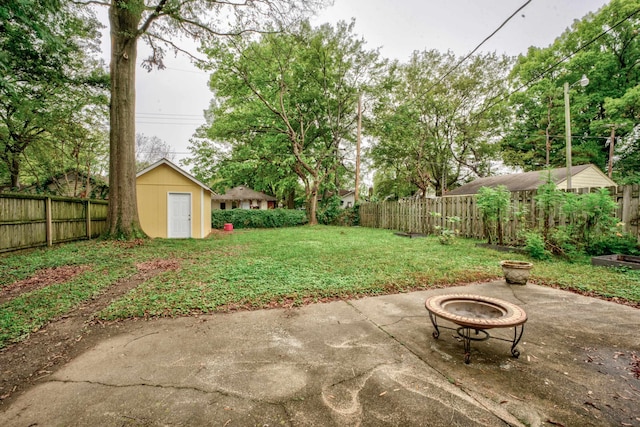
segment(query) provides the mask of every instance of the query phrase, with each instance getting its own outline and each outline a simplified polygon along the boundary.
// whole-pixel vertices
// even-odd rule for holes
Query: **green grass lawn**
[[[476,247],[477,241],[458,239],[454,245],[443,246],[433,237],[411,239],[395,236],[390,230],[317,226],[293,228],[239,231],[202,240],[152,240],[136,245],[114,242],[84,241],[33,252],[0,256],[0,287],[4,287],[46,268],[70,265],[90,267],[69,280],[23,294],[0,305],[0,347],[21,338],[81,303],[97,295],[108,286],[137,272],[136,265],[147,261],[171,259],[179,262],[179,269],[166,271],[148,280],[98,314],[102,320],[151,316],[168,316],[244,308],[256,308],[287,304],[295,305],[313,301],[423,289],[501,278],[499,261],[506,258],[526,260],[525,256],[498,252]],[[559,260],[543,262],[535,261],[531,279],[537,283],[591,292],[601,296],[622,298],[640,303],[640,272],[615,270],[591,266],[586,258],[583,262],[569,263]]]

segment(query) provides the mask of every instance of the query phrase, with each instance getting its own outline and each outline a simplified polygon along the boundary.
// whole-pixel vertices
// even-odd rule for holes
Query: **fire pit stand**
[[[475,295],[459,295],[451,294],[434,296],[427,299],[425,305],[434,328],[433,337],[438,340],[440,333],[440,328],[454,330],[463,340],[465,356],[464,360],[466,364],[470,363],[471,341],[484,341],[492,338],[503,341],[511,342],[511,353],[513,357],[518,358],[520,354],[516,347],[522,337],[527,316],[523,309],[514,304],[499,299]],[[509,340],[497,337],[491,337],[487,330],[493,328],[504,328],[513,326],[514,330],[513,340]],[[442,318],[457,324],[459,328],[454,328],[438,325],[438,317]]]

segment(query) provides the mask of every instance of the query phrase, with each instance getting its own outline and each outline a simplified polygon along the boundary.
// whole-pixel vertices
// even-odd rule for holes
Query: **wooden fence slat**
[[[475,194],[466,196],[448,196],[422,200],[404,200],[397,202],[365,203],[360,206],[360,224],[365,227],[389,229],[430,234],[437,234],[436,226],[445,227],[450,226],[446,219],[457,215],[461,220],[457,226],[461,236],[479,239],[486,238]],[[511,201],[512,209],[525,213],[521,219],[511,219],[505,230],[505,242],[516,244],[521,237],[520,232],[525,229],[536,228],[542,229],[546,221],[551,225],[567,225],[567,218],[557,208],[550,218],[545,218],[543,210],[535,203],[536,190],[511,192]],[[624,223],[624,230],[634,236],[640,241],[640,185],[629,185],[622,187],[612,187],[608,188],[612,198],[618,205],[615,215]],[[600,189],[586,189],[570,190],[577,194],[586,194]],[[437,212],[440,216],[433,216]]]
[[[98,237],[106,229],[106,222],[108,202],[100,200],[74,199],[70,198],[4,193],[0,193],[0,252],[43,246],[50,246],[55,243]]]

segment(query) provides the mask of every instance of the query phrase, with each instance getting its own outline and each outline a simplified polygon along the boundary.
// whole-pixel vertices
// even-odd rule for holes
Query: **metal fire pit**
[[[513,357],[518,358],[520,354],[516,347],[522,337],[527,316],[525,311],[516,305],[500,299],[468,294],[451,294],[447,295],[439,295],[431,297],[426,300],[425,305],[434,328],[433,336],[436,340],[440,334],[439,328],[456,330],[458,335],[463,339],[465,355],[464,361],[468,364],[470,360],[471,341],[483,341],[491,338],[488,329],[514,327],[514,335],[512,340],[494,337],[494,339],[511,342],[511,353]],[[438,325],[437,321],[438,317],[452,322],[458,325],[458,328],[450,328]]]

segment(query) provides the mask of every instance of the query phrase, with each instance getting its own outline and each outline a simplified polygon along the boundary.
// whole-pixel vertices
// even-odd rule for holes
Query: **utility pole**
[[[362,96],[363,95],[359,94],[358,101],[357,124],[357,130],[356,153],[356,161],[355,180],[354,199],[354,203],[357,203],[359,199],[360,173],[360,161],[361,139],[361,133],[362,111]]]
[[[616,128],[615,125],[609,125],[611,126],[610,147],[609,146],[608,177],[612,179],[613,160],[614,154],[614,150],[615,132]]]
[[[571,126],[569,96],[569,86],[568,82],[564,82],[564,96],[565,118],[565,128],[566,150],[566,167],[567,175],[566,179],[567,185],[567,189],[570,190],[572,189],[571,169],[572,163],[571,130]]]

